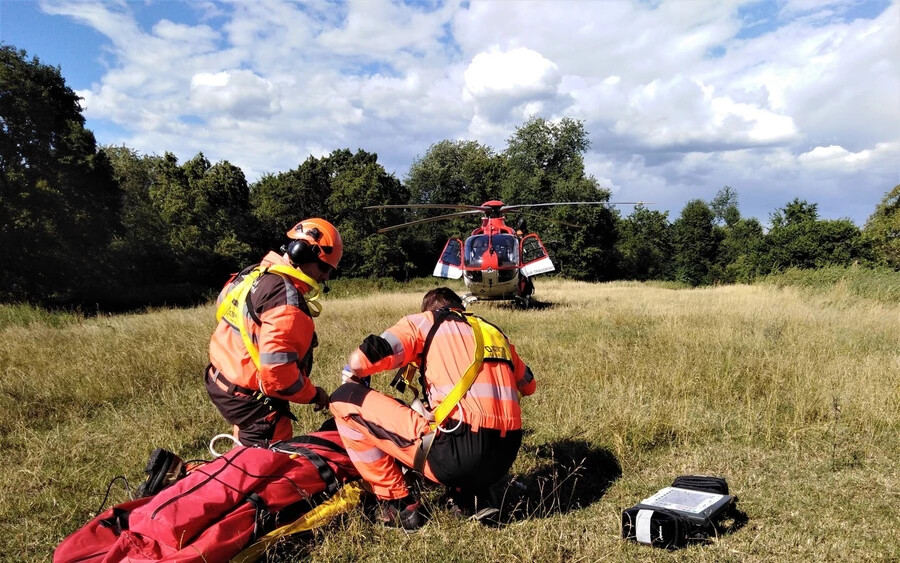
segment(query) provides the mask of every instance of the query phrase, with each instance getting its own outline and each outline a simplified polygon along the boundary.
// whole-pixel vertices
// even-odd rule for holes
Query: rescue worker
[[[484,490],[507,474],[516,457],[522,441],[520,395],[531,395],[537,386],[533,376],[501,331],[483,319],[466,314],[460,297],[447,287],[430,290],[423,298],[421,313],[406,316],[379,336],[369,335],[351,355],[342,377],[345,382],[331,396],[330,408],[351,460],[379,499],[377,517],[384,524],[413,530],[425,524],[427,517],[404,481],[401,464],[451,489]],[[400,368],[416,363],[428,406],[419,412],[360,383],[370,374]]]
[[[314,404],[317,411],[327,407],[329,393],[312,383],[309,377],[313,364],[313,349],[318,345],[313,318],[322,310],[318,299],[322,291],[321,286],[337,268],[343,249],[341,236],[333,225],[324,219],[314,218],[301,221],[286,234],[292,240],[281,249],[283,254],[269,252],[258,265],[249,266],[230,279],[219,294],[218,323],[209,346],[210,364],[205,373],[206,388],[212,401],[226,420],[232,424],[235,437],[245,446],[264,445],[293,436],[291,421],[296,419],[290,410],[289,403]]]

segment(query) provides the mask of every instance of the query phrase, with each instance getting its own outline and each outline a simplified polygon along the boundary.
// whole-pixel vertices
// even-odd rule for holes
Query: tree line
[[[98,146],[82,115],[78,96],[67,86],[59,71],[11,46],[0,46],[0,245],[4,265],[0,273],[0,299],[57,305],[98,304],[108,308],[197,301],[219,287],[229,274],[284,243],[286,230],[305,217],[322,216],[336,224],[346,243],[339,276],[407,278],[429,274],[447,237],[464,237],[478,224],[473,215],[378,235],[377,228],[440,214],[429,210],[364,210],[365,206],[414,203],[480,204],[492,199],[518,204],[558,201],[608,201],[611,193],[585,172],[583,157],[590,144],[582,122],[568,118],[553,122],[535,116],[516,129],[501,152],[474,141],[439,141],[414,162],[402,181],[386,171],[373,152],[338,149],[323,157],[310,157],[290,171],[267,174],[250,184],[239,167],[225,161],[212,163],[201,153],[182,163],[172,154],[143,155],[125,146]],[[540,234],[563,276],[584,280],[676,280],[693,285],[744,282],[789,267],[809,268],[858,262],[900,268],[900,185],[887,193],[862,230],[849,220],[821,220],[815,203],[794,199],[772,213],[769,227],[740,215],[737,191],[725,185],[712,201],[690,200],[672,222],[666,213],[638,205],[627,216],[615,208],[602,206],[557,207],[509,219]]]

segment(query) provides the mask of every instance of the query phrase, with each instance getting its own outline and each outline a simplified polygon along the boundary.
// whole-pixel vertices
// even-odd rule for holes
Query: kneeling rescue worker
[[[235,437],[245,446],[262,445],[292,437],[291,421],[296,419],[290,410],[289,402],[317,405],[316,410],[323,410],[328,404],[328,394],[323,388],[315,386],[309,379],[317,340],[313,318],[319,315],[321,286],[337,268],[343,249],[342,239],[333,225],[324,219],[314,218],[301,221],[286,234],[292,241],[282,248],[282,255],[270,251],[259,264],[248,267],[231,278],[219,294],[217,316],[219,322],[211,339],[209,350],[210,364],[205,373],[206,388],[212,401],[226,420],[233,425]]]
[[[503,333],[489,322],[464,312],[461,298],[447,287],[431,290],[423,298],[422,312],[405,317],[379,336],[369,335],[351,355],[342,377],[345,382],[332,394],[330,407],[351,460],[379,499],[378,518],[385,524],[414,530],[425,524],[426,516],[404,481],[401,464],[450,489],[483,490],[503,478],[514,462],[522,441],[520,395],[531,395],[537,386],[533,376]],[[360,383],[370,374],[417,364],[428,405],[421,413]],[[411,380],[414,369],[406,369],[406,382]]]

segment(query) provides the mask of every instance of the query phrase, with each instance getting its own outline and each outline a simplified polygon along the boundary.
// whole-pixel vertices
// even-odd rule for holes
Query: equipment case
[[[728,494],[727,484],[722,478],[701,476],[684,476],[676,479],[672,486],[666,487],[634,506],[623,511],[622,518],[622,538],[640,543],[670,549],[683,547],[692,541],[704,541],[721,534],[723,522],[739,515],[736,505],[737,497]]]

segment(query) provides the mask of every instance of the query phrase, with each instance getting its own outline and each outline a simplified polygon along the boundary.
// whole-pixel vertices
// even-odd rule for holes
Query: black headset
[[[312,245],[304,240],[292,240],[284,250],[294,265],[312,262],[319,262],[318,257],[321,252],[319,245]]]
[[[317,245],[312,245],[304,240],[292,240],[287,246],[282,246],[281,251],[287,254],[292,264],[295,265],[313,262],[318,262],[324,264],[318,257],[322,252],[321,246]],[[323,281],[321,284],[323,293],[327,293],[331,290]],[[328,265],[329,269],[332,266]]]

